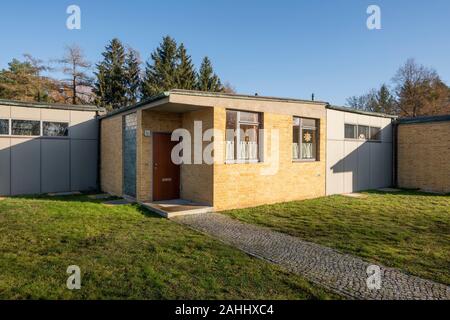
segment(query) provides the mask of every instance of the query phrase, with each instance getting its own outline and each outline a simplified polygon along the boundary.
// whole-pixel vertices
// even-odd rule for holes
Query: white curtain
[[[293,159],[299,159],[300,157],[299,150],[300,152],[299,145],[298,143],[294,143],[292,144],[293,150],[292,149],[293,155]]]
[[[242,160],[257,160],[258,158],[258,147],[257,142],[250,142],[240,141],[239,144],[239,151],[238,149],[239,155],[239,159]]]
[[[226,160],[234,160],[235,158],[234,153],[235,149],[234,146],[235,146],[233,141],[226,141]]]
[[[313,159],[313,144],[311,143],[302,143],[302,158],[305,159]]]

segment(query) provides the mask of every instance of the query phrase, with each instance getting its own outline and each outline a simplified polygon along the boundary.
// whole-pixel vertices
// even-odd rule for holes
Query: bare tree
[[[404,65],[400,67],[393,79],[398,106],[401,116],[414,117],[425,115],[431,115],[442,114],[450,112],[449,93],[448,87],[444,84],[435,70],[416,63],[414,59],[409,59]]]
[[[89,103],[92,99],[92,79],[87,72],[91,67],[91,63],[87,61],[82,50],[77,44],[65,47],[65,54],[63,58],[57,61],[63,65],[62,72],[69,77],[63,81],[71,93],[68,99],[70,99],[72,104],[82,104]]]

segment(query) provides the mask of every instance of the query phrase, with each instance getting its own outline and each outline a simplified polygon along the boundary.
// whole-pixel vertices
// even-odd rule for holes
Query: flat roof
[[[338,111],[347,112],[364,115],[380,117],[396,119],[398,117],[396,116],[383,113],[373,112],[356,109],[348,107],[336,106],[331,105],[327,105],[326,108],[329,109]]]
[[[104,109],[93,105],[80,105],[62,104],[58,104],[38,102],[19,101],[15,100],[0,99],[0,106],[15,106],[20,107],[39,108],[54,109],[65,110],[88,111],[100,111]]]
[[[398,119],[398,123],[401,124],[411,124],[424,123],[437,122],[450,121],[450,115],[443,115],[439,116],[425,116],[410,118],[402,118]]]
[[[99,118],[102,119],[106,118],[128,111],[133,110],[146,105],[168,97],[172,94],[183,95],[190,96],[219,98],[240,99],[246,100],[269,101],[287,102],[298,103],[314,104],[319,105],[328,105],[328,102],[318,101],[306,100],[294,98],[285,98],[268,96],[250,95],[241,94],[223,93],[209,92],[190,90],[174,89],[172,90],[163,92],[153,97],[144,100],[134,105],[120,108],[105,115]]]

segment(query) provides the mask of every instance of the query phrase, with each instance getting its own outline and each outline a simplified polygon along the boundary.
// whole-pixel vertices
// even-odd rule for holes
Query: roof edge
[[[117,109],[104,115],[99,117],[100,120],[102,120],[122,113],[133,110],[157,101],[161,100],[170,96],[170,92],[166,91],[155,96],[141,101],[133,105],[128,106]]]
[[[237,94],[218,92],[211,92],[192,90],[174,89],[167,92],[170,94],[176,94],[194,96],[200,96],[211,97],[224,98],[241,99],[258,100],[271,101],[294,102],[298,103],[298,102],[310,104],[317,104],[328,105],[329,103],[324,101],[312,100],[307,100],[303,99],[282,97],[265,96],[242,94]]]
[[[192,90],[172,89],[172,90],[163,92],[153,97],[146,99],[135,104],[130,106],[120,108],[113,111],[105,115],[99,117],[100,120],[105,119],[125,112],[130,111],[157,101],[162,99],[167,98],[174,94],[190,96],[223,98],[240,99],[258,100],[267,101],[275,101],[286,102],[303,103],[328,106],[328,102],[318,101],[305,100],[290,98],[283,98],[263,96],[255,96],[239,94],[220,93],[199,91]]]
[[[398,116],[386,114],[384,113],[373,112],[355,109],[354,108],[338,106],[331,105],[327,105],[326,108],[329,109],[338,111],[347,112],[364,115],[371,116],[381,117],[386,118],[396,119],[399,117]]]
[[[449,115],[433,116],[424,116],[412,118],[402,118],[396,121],[400,124],[415,124],[424,123],[437,122],[441,122],[450,121],[450,113]]]
[[[0,105],[7,106],[29,107],[34,108],[38,108],[57,109],[66,110],[89,111],[101,111],[104,109],[93,105],[81,105],[63,104],[59,104],[39,102],[33,102],[14,100],[0,99]]]

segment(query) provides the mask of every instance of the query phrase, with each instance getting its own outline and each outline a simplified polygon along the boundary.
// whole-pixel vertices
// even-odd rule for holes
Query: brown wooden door
[[[180,199],[180,166],[173,163],[171,159],[171,152],[173,148],[177,143],[176,141],[171,141],[171,134],[159,133],[154,133],[153,136],[153,200],[158,201],[176,199]]]

